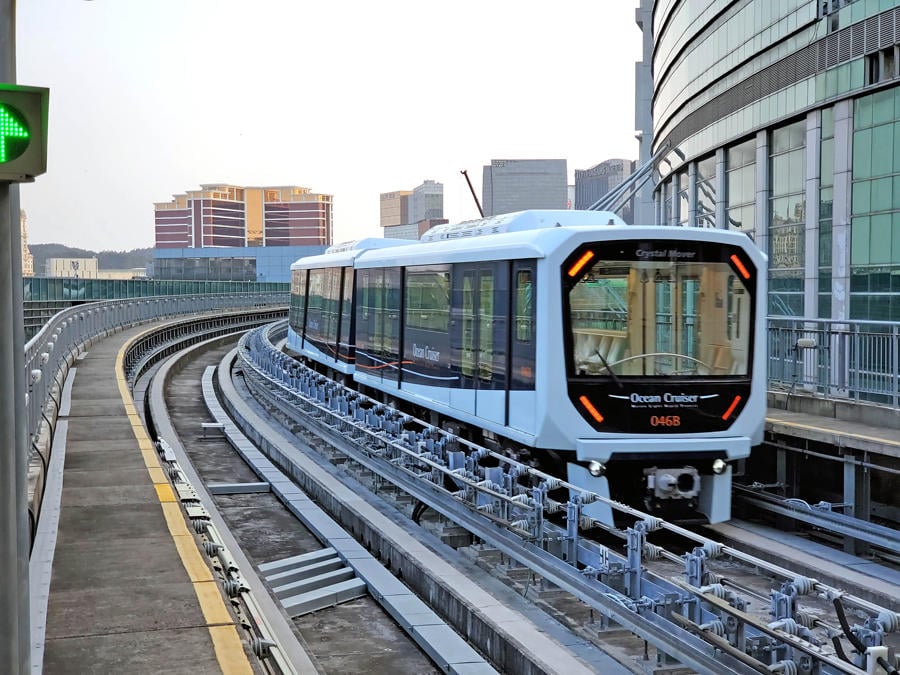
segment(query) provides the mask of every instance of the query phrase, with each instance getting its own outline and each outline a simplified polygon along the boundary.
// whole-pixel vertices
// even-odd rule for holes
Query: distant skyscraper
[[[629,176],[633,173],[635,164],[633,161],[625,159],[611,159],[602,162],[586,170],[575,170],[575,209],[587,209],[624,181]],[[616,212],[628,223],[633,224],[633,212],[632,199]]]
[[[528,209],[567,209],[567,165],[565,159],[543,159],[511,160],[493,159],[490,165],[483,166],[482,205],[485,217]]]
[[[380,225],[384,227],[409,224],[409,199],[413,191],[404,190],[384,193],[380,194]]]
[[[27,243],[26,212],[20,209],[21,244],[22,270],[23,276],[34,276],[34,260]]]
[[[312,193],[309,188],[294,186],[246,187],[215,183],[201,185],[201,189],[177,195],[172,202],[154,204],[156,248],[256,247],[330,245],[332,240],[332,195]]]
[[[409,223],[417,223],[427,220],[434,220],[443,218],[443,184],[432,180],[425,180],[422,184],[413,189],[410,201]]]

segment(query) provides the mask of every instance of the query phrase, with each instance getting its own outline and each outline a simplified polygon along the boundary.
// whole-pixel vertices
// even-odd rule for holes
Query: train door
[[[508,291],[507,275],[499,273],[505,262],[496,264],[456,265],[454,302],[458,334],[457,363],[460,375],[461,386],[450,391],[450,404],[455,409],[503,424],[505,419],[506,357],[505,359]]]

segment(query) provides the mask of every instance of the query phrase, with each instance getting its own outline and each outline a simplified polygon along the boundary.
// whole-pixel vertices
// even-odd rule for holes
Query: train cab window
[[[588,258],[580,254],[587,265],[569,263],[566,274],[573,278],[568,289],[570,367],[575,375],[588,377],[621,376],[698,376],[747,376],[751,337],[749,329],[752,286],[736,275],[721,249],[680,242],[647,242],[637,249],[622,250],[621,245],[607,244],[608,251],[595,243]],[[739,303],[736,298],[749,298]]]

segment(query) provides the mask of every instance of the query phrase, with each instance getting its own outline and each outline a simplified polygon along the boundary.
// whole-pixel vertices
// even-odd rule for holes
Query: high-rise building
[[[493,159],[490,165],[483,166],[482,205],[485,217],[489,216],[529,209],[567,209],[567,164],[565,159],[531,159],[517,160]]]
[[[426,180],[411,191],[405,190],[381,193],[380,198],[380,221],[384,238],[417,239],[434,225],[446,222],[443,218],[443,184],[432,180]]]
[[[21,247],[22,272],[23,276],[34,276],[34,260],[27,243],[26,212],[20,208]]]
[[[641,157],[658,152],[654,201],[656,222],[679,226],[703,226],[734,229],[748,234],[769,257],[770,314],[827,319],[900,321],[900,118],[900,8],[897,3],[841,0],[795,0],[777,3],[756,1],[729,3],[709,21],[710,1],[694,3],[642,0],[638,14],[645,34],[643,63],[637,75],[652,72],[655,83],[652,100],[652,138],[643,133]]]
[[[330,245],[332,238],[332,195],[313,193],[309,188],[294,186],[246,187],[218,183],[201,185],[201,189],[177,195],[169,202],[155,204],[155,240],[157,249],[173,248],[311,246]]]
[[[409,223],[409,199],[413,191],[401,191],[381,193],[380,198],[380,226],[385,227],[401,225],[405,225]]]
[[[410,197],[409,223],[413,224],[423,221],[443,219],[443,184],[432,180],[426,180],[414,189]]]
[[[619,185],[634,172],[635,166],[634,161],[623,159],[611,159],[599,163],[587,170],[575,170],[575,209],[587,209]],[[629,199],[617,212],[629,224],[633,224],[632,211],[632,200]]]

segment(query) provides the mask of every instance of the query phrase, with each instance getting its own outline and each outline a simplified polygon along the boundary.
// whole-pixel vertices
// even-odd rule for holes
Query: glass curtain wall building
[[[643,72],[652,78],[652,135],[644,133],[642,156],[662,151],[655,167],[654,221],[676,226],[729,228],[745,232],[769,255],[770,314],[841,320],[900,321],[900,8],[895,0],[695,0],[640,0],[639,23],[645,32]]]

